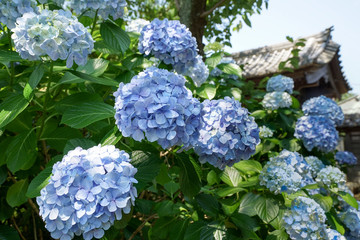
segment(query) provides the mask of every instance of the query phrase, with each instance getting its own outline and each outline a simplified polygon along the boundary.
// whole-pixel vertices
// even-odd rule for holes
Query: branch
[[[218,2],[211,8],[207,11],[204,12],[200,14],[200,17],[203,18],[211,14],[215,9],[219,7],[227,1],[229,0],[221,0]]]
[[[28,198],[28,202],[32,208],[37,214],[38,215],[39,215],[39,211],[37,207],[34,202],[33,202],[31,198]]]
[[[21,231],[18,226],[13,216],[12,215],[11,219],[15,228],[17,231],[19,235],[22,240],[26,240],[26,239],[21,232]]]
[[[175,6],[178,12],[180,11],[180,5],[179,0],[175,0]]]
[[[147,222],[152,219],[154,218],[158,218],[158,215],[156,214],[154,214],[145,219],[141,225],[135,230],[128,240],[132,240],[136,235],[139,231],[140,232],[145,225],[146,223]]]

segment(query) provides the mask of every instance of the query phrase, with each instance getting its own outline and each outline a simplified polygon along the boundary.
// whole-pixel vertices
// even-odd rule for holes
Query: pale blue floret
[[[72,239],[76,235],[83,235],[84,240],[91,240],[93,237],[99,239],[103,237],[104,231],[110,228],[114,221],[122,219],[122,214],[129,214],[132,206],[138,194],[133,184],[138,182],[134,177],[137,171],[130,163],[129,155],[123,151],[117,149],[111,145],[102,147],[99,145],[86,150],[79,147],[76,148],[63,157],[62,161],[55,164],[48,185],[41,190],[41,196],[37,197],[37,202],[40,208],[40,215],[46,224],[45,227],[51,234],[52,238],[64,240]]]
[[[275,110],[279,108],[287,108],[291,106],[292,104],[292,99],[290,94],[286,92],[270,92],[265,95],[263,100],[261,103],[265,109],[268,109]]]
[[[127,32],[140,33],[145,26],[149,24],[150,24],[150,22],[144,19],[138,18],[140,19],[136,19],[129,22],[128,23],[125,27],[125,28]]]
[[[352,153],[347,151],[338,151],[335,155],[335,160],[340,164],[355,165],[357,164],[357,160],[356,156]]]
[[[309,164],[310,168],[310,171],[314,179],[316,177],[318,173],[321,169],[325,168],[325,166],[322,161],[318,158],[314,156],[307,156],[309,157],[305,157],[305,161]]]
[[[323,116],[324,117],[328,118],[336,124],[334,125],[340,125],[343,123],[344,119],[344,115],[341,108],[337,104],[336,102],[324,96],[318,96],[320,97],[315,97],[308,100],[302,105],[302,109],[305,115]]]
[[[25,13],[30,12],[37,12],[38,10],[36,0],[0,0],[0,22],[5,25],[10,29],[16,28],[15,27],[16,19],[20,17]]]
[[[181,74],[185,73],[189,67],[194,67],[197,61],[196,57],[198,56],[197,51],[197,42],[185,25],[176,20],[172,20],[164,19],[165,20],[154,19],[151,23],[145,26],[141,32],[139,39],[139,44],[138,46],[140,53],[157,58],[167,64],[172,65],[177,72]]]
[[[337,231],[333,229],[327,228],[329,229],[326,229],[327,238],[325,239],[330,240],[346,240],[346,238]]]
[[[338,216],[339,216],[340,219],[349,230],[350,231],[346,233],[347,239],[351,240],[360,239],[360,213],[359,209],[356,209],[352,207],[350,207],[344,212],[340,212]]]
[[[290,94],[292,94],[294,86],[294,82],[292,78],[281,75],[277,75],[277,76],[272,77],[268,80],[266,89],[268,93],[269,92],[287,92]]]
[[[338,143],[339,136],[337,131],[332,121],[327,118],[320,116],[304,116],[299,118],[296,124],[294,136],[299,139],[302,140],[305,147],[310,152],[314,147],[321,151],[326,153],[335,150]]]
[[[332,189],[337,189],[340,191],[346,191],[344,190],[348,188],[345,186],[346,180],[346,175],[339,168],[331,166],[326,166],[326,167],[322,169],[319,171],[315,180],[321,186],[326,187]]]
[[[194,66],[188,68],[184,75],[191,77],[196,87],[200,87],[207,79],[209,75],[209,71],[207,67],[203,61],[201,56],[198,55],[196,58],[196,61]]]
[[[86,65],[88,54],[90,54],[94,46],[94,42],[90,34],[84,26],[68,11],[58,10],[50,11],[45,9],[39,14],[31,12],[29,13],[25,13],[22,17],[17,19],[16,27],[13,30],[12,38],[14,42],[16,51],[18,52],[23,59],[34,60],[39,60],[44,56],[48,56],[53,60],[59,59],[63,60],[67,59],[66,65],[69,69],[74,62],[79,65]]]
[[[67,10],[72,10],[79,16],[83,14],[87,16],[94,17],[97,10],[97,15],[101,17],[106,20],[111,16],[115,20],[121,18],[123,18],[124,14],[124,8],[127,4],[125,0],[53,0],[57,5]]]
[[[260,143],[259,134],[259,129],[253,117],[249,117],[248,109],[241,107],[241,103],[232,98],[226,97],[224,99],[218,100],[206,100],[202,103],[201,124],[199,140],[194,149],[199,156],[199,161],[203,163],[207,162],[216,167],[223,169],[227,166],[231,166],[235,163],[241,160],[250,158],[250,156],[254,154],[256,146]]]
[[[325,223],[326,219],[325,213],[321,206],[312,199],[305,197],[299,197],[293,200],[291,208],[289,210],[285,211],[283,219],[285,228],[291,239],[298,240],[304,239],[305,240],[327,240],[326,227]]]
[[[177,145],[178,146],[184,145],[185,149],[193,146],[199,134],[201,104],[197,99],[193,98],[192,94],[185,86],[185,78],[178,74],[154,67],[150,67],[136,76],[132,78],[131,82],[127,84],[120,83],[119,89],[114,93],[115,99],[115,108],[116,112],[115,117],[117,126],[125,137],[131,137],[137,141],[141,141],[146,137],[148,141],[153,142],[157,141],[164,149]]]
[[[271,138],[273,135],[273,131],[269,128],[265,126],[260,126],[260,137],[263,138]]]

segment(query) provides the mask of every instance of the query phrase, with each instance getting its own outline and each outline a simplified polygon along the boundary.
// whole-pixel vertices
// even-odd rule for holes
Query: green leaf
[[[169,182],[164,184],[164,187],[166,191],[170,194],[171,198],[173,198],[174,193],[179,190],[180,187],[179,184],[172,181]]]
[[[259,110],[255,111],[250,115],[257,119],[261,119],[265,118],[267,114],[265,110]]]
[[[210,100],[214,98],[216,94],[216,87],[213,85],[208,84],[204,84],[200,87],[196,89],[196,94],[203,98],[208,99]]]
[[[127,49],[129,48],[130,44],[130,39],[127,33],[118,26],[110,21],[106,21],[101,24],[100,28],[100,32],[105,44],[106,44],[112,49],[116,51],[118,51],[124,54]]]
[[[282,230],[276,230],[272,232],[270,232],[266,239],[267,240],[288,240],[289,238],[288,234],[284,231],[286,230],[280,229]]]
[[[193,164],[191,162],[188,155],[182,153],[177,155],[179,158],[177,162],[177,164],[180,168],[180,176],[179,181],[181,190],[184,195],[190,198],[194,197],[200,190],[201,186],[201,182]]]
[[[19,61],[23,61],[23,60],[19,55],[17,52],[13,51],[0,50],[0,62],[4,64],[4,65],[11,61],[17,62]]]
[[[14,94],[4,100],[0,105],[0,129],[5,126],[13,120],[27,107],[29,103],[28,102],[24,97],[23,95],[19,94]]]
[[[347,203],[354,208],[357,209],[359,208],[357,200],[351,195],[349,193],[340,191],[338,193],[341,198]]]
[[[20,238],[17,231],[13,228],[9,226],[5,225],[0,225],[0,239],[3,240],[20,240]]]
[[[339,219],[335,211],[331,210],[333,211],[325,213],[327,220],[331,228],[335,229],[336,230],[341,234],[344,235],[345,233],[345,229],[343,225]]]
[[[87,139],[82,138],[78,138],[76,139],[72,139],[68,140],[64,148],[64,149],[63,153],[66,154],[69,152],[67,151],[73,150],[77,147],[80,147],[84,149],[88,149],[96,145],[97,145],[94,141]]]
[[[159,216],[160,217],[170,216],[174,214],[174,203],[172,201],[168,200],[164,200],[156,204],[155,209],[156,212]]]
[[[109,61],[102,58],[97,58],[95,59],[88,59],[87,63],[83,66],[79,66],[77,69],[77,72],[79,72],[83,73],[97,77],[103,74],[106,70],[109,64]]]
[[[214,196],[206,194],[202,194],[202,193],[198,195],[195,198],[197,202],[200,206],[203,211],[210,216],[216,217],[220,212],[219,213],[220,206],[221,208],[220,204]]]
[[[219,183],[220,182],[220,178],[219,178],[214,170],[211,170],[207,175],[207,179],[208,185],[212,186],[213,185],[216,183]]]
[[[242,71],[240,67],[236,64],[232,63],[224,63],[217,66],[217,67],[224,72],[224,73],[237,75],[238,77],[242,77]]]
[[[237,187],[227,187],[225,188],[220,188],[220,189],[216,191],[216,194],[220,197],[232,196],[234,194],[242,191],[246,191],[246,189],[245,188]]]
[[[112,79],[108,78],[103,78],[97,77],[81,72],[70,70],[67,71],[76,77],[73,77],[68,75],[66,79],[61,79],[58,84],[71,83],[76,83],[80,82],[79,79],[79,78],[83,80],[83,81],[87,81],[98,84],[105,85],[105,86],[118,87],[119,83]]]
[[[111,117],[115,116],[115,111],[113,107],[107,104],[100,102],[92,102],[90,103],[83,103],[77,106],[75,106],[65,111],[61,122],[70,126],[74,128],[82,128],[87,126],[97,121]]]
[[[68,127],[58,127],[53,131],[43,134],[40,138],[40,140],[45,140],[49,146],[50,145],[53,148],[60,152],[62,152],[64,149],[66,142],[70,139],[79,138],[83,137],[79,130]]]
[[[23,180],[18,181],[11,186],[9,188],[7,192],[6,199],[7,203],[12,207],[16,207],[21,205],[27,201],[26,193],[28,186],[28,181],[27,179],[23,179]]]
[[[262,166],[258,161],[250,160],[243,160],[233,165],[236,169],[246,174],[250,174],[255,172],[256,173],[260,173],[262,170]]]
[[[49,182],[50,177],[52,172],[52,167],[47,167],[42,171],[31,181],[27,190],[26,195],[29,198],[33,198],[41,195],[40,194],[41,189],[45,187]]]
[[[248,216],[248,215],[237,213],[236,213],[231,216],[231,219],[238,228],[240,228],[243,238],[240,239],[252,239],[261,240],[257,235],[255,232],[260,228],[260,227],[255,219]]]
[[[28,100],[30,100],[33,91],[37,86],[41,80],[44,74],[45,70],[43,65],[42,64],[38,64],[35,69],[31,74],[29,80],[29,81],[25,86],[23,93],[24,97]]]
[[[92,102],[103,102],[103,100],[98,94],[85,92],[80,92],[68,96],[64,98],[55,105],[55,107],[58,112],[63,114],[65,111],[66,110],[75,106],[79,105],[83,103]]]
[[[169,235],[169,239],[174,240],[181,240],[185,239],[184,236],[187,229],[187,227],[190,221],[190,218],[188,218],[184,220],[180,219],[178,219],[176,223],[172,224],[170,227]]]
[[[300,102],[297,100],[298,99],[293,96],[291,96],[292,100],[292,103],[291,108],[298,109],[299,109],[301,105],[300,106]]]
[[[134,54],[126,58],[122,61],[123,66],[129,70],[131,70],[143,64],[144,60],[144,59],[143,55],[138,54]]]
[[[236,210],[237,212],[237,210],[239,206],[240,202],[230,198],[225,198],[227,199],[221,199],[220,202],[223,210],[226,215],[229,216],[233,215]]]
[[[219,240],[226,239],[226,229],[224,225],[219,223],[218,221],[213,221],[215,222],[212,222],[202,229],[201,233],[200,234],[200,240]]]
[[[271,226],[272,226],[276,229],[279,230],[283,228],[284,224],[283,216],[285,211],[284,209],[279,209],[279,213],[277,217],[273,220],[270,222]]]
[[[331,210],[333,203],[333,201],[331,197],[329,196],[324,196],[320,194],[316,194],[311,197],[323,208],[325,212],[329,212]]]
[[[280,145],[281,147],[290,151],[296,152],[300,150],[301,149],[301,145],[299,144],[299,140],[297,139],[284,139],[280,141]]]
[[[25,132],[21,133],[15,137],[10,144],[6,151],[7,160],[6,162],[9,169],[12,173],[14,173],[21,169],[24,170],[29,169],[33,164],[35,160],[37,154],[36,149],[37,143],[36,136],[32,130]]]
[[[224,54],[222,52],[218,52],[213,54],[205,60],[206,65],[207,65],[211,68],[215,68],[220,62],[223,57]]]
[[[112,130],[111,130],[104,136],[100,142],[100,143],[102,146],[109,145],[115,145],[121,140],[122,136],[117,127],[116,125]]]
[[[189,240],[199,240],[200,238],[201,231],[207,226],[206,222],[202,221],[196,221],[194,222],[189,224],[186,231],[184,238],[184,239]]]
[[[257,214],[265,223],[269,223],[270,222],[277,217],[277,216],[279,212],[279,207],[278,205],[274,203],[274,200],[261,196],[261,197],[257,199],[255,205],[254,204],[254,209]]]
[[[131,157],[132,160],[131,163],[138,170],[135,176],[135,177],[138,181],[139,182],[135,185],[139,193],[140,192],[157,176],[160,170],[161,161],[159,156],[155,154],[147,152],[141,151],[133,151]]]
[[[257,201],[261,196],[253,193],[251,192],[249,192],[244,195],[240,201],[240,204],[238,212],[250,216],[254,216],[257,214],[254,208]]]
[[[220,176],[220,178],[223,182],[232,187],[237,187],[242,180],[241,174],[240,174],[238,170],[232,167],[226,167],[225,169]]]

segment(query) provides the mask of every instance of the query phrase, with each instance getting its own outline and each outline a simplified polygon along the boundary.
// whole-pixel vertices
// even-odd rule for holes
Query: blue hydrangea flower
[[[36,0],[10,0],[12,1],[6,0],[0,0],[0,22],[7,26],[10,30],[11,29],[15,28],[15,23],[17,18],[21,17],[24,13],[31,12],[36,12],[38,11],[37,4]]]
[[[199,155],[199,159],[201,163],[207,162],[216,167],[223,169],[227,166],[231,166],[235,163],[241,160],[250,158],[255,152],[256,145],[260,144],[259,133],[259,129],[253,117],[249,117],[249,113],[246,108],[242,108],[240,103],[234,99],[226,96],[224,99],[218,100],[205,100],[202,104],[201,123],[199,139],[195,147],[195,152]]]
[[[196,58],[195,65],[188,68],[184,75],[191,77],[196,87],[200,87],[207,79],[209,75],[209,71],[207,67],[203,61],[201,56],[198,55]]]
[[[150,24],[150,22],[144,19],[139,18],[134,20],[133,20],[129,22],[128,23],[125,27],[126,31],[129,32],[140,33],[144,27],[145,26],[149,24]]]
[[[124,7],[127,5],[126,0],[53,0],[57,5],[67,10],[72,10],[78,15],[85,14],[86,16],[95,17],[96,10],[99,16],[106,20],[111,16],[115,20],[121,18],[123,18],[124,14]]]
[[[357,159],[353,153],[346,151],[338,151],[335,155],[335,159],[339,164],[356,165],[357,163]]]
[[[285,211],[283,219],[285,228],[291,239],[300,240],[302,239],[307,240],[317,240],[326,239],[326,227],[325,223],[326,219],[325,213],[321,206],[312,199],[305,197],[299,197],[294,199],[292,203],[291,209]]]
[[[94,46],[94,42],[90,34],[84,26],[68,11],[58,10],[50,11],[45,9],[39,15],[32,12],[26,13],[20,18],[17,19],[16,27],[13,30],[12,38],[14,41],[16,51],[18,52],[23,59],[34,60],[40,60],[40,57],[44,56],[48,56],[53,60],[59,59],[63,60],[67,59],[66,65],[69,69],[73,65],[73,60],[79,65],[84,65],[87,61],[87,57],[91,52]]]
[[[173,65],[176,71],[181,74],[185,73],[189,67],[193,67],[197,61],[197,45],[196,40],[186,26],[175,20],[163,19],[165,20],[154,19],[151,23],[145,26],[141,32],[139,39],[139,51],[147,56],[151,55],[167,64]]]
[[[345,184],[346,182],[346,175],[338,168],[331,166],[327,166],[319,171],[315,180],[321,186],[334,189],[335,188],[336,188],[340,191],[344,191],[346,188]]]
[[[310,115],[323,116],[328,118],[332,120],[335,124],[336,125],[340,125],[343,123],[344,119],[344,115],[341,108],[337,104],[336,102],[324,96],[318,96],[320,97],[315,97],[308,100],[304,102],[303,106],[302,104],[302,109],[305,115]]]
[[[76,148],[63,157],[62,161],[55,164],[48,185],[41,190],[41,196],[37,197],[37,202],[40,208],[40,214],[45,223],[46,228],[54,239],[68,240],[74,237],[82,234],[85,240],[91,240],[93,237],[99,239],[103,237],[104,231],[110,228],[114,221],[122,219],[122,213],[128,214],[129,213],[137,195],[137,191],[133,184],[138,182],[134,177],[137,170],[130,163],[129,155],[123,151],[117,149],[111,145],[102,147],[99,145],[86,150],[79,147]]]
[[[228,63],[236,64],[235,60],[233,58],[229,57],[225,57],[220,60],[219,65],[222,64],[230,64]],[[221,76],[222,73],[223,75],[223,71],[216,67],[211,71],[210,75],[214,77],[218,77]],[[236,80],[240,78],[237,75],[233,74],[226,74],[227,77],[231,79]]]
[[[281,75],[277,75],[272,77],[268,80],[266,90],[269,92],[287,92],[290,94],[292,94],[294,86],[294,82],[292,78]]]
[[[127,84],[120,83],[119,89],[114,93],[116,114],[115,115],[116,123],[119,129],[125,137],[131,136],[135,141],[140,141],[146,137],[148,141],[152,142],[156,141],[165,149],[177,145],[183,145],[186,149],[194,144],[198,136],[198,129],[200,125],[200,117],[201,105],[197,99],[193,98],[192,94],[185,86],[185,77],[162,69],[151,67],[132,78],[131,82]]]
[[[260,137],[263,138],[271,138],[273,135],[273,131],[269,128],[265,126],[260,126]]]
[[[327,228],[329,229],[326,229],[327,238],[325,239],[332,240],[346,240],[346,238],[337,231],[333,229]]]
[[[286,92],[270,92],[265,95],[263,100],[261,103],[265,109],[269,109],[274,110],[280,108],[287,108],[291,106],[292,104],[292,99],[290,94]]]
[[[309,164],[311,173],[314,178],[316,177],[318,172],[322,169],[326,167],[325,166],[322,161],[318,158],[314,156],[307,156],[309,157],[305,157],[305,161]]]
[[[304,116],[299,118],[296,124],[294,136],[299,139],[302,140],[305,147],[310,152],[314,147],[321,151],[326,153],[335,150],[338,143],[339,136],[337,131],[332,121],[327,118],[320,116]]]
[[[340,219],[345,225],[349,230],[350,232],[347,233],[347,239],[360,239],[360,211],[354,208],[350,207],[344,212],[340,212],[340,214],[338,215]]]

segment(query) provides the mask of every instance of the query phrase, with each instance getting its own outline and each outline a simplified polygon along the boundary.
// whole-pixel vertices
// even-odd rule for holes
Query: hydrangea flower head
[[[311,173],[313,177],[316,177],[317,173],[322,169],[326,167],[325,166],[322,161],[318,158],[314,156],[307,156],[309,157],[305,157],[305,161],[309,164]]]
[[[296,124],[294,136],[299,139],[302,140],[305,147],[310,152],[314,147],[321,151],[326,153],[335,150],[338,143],[339,136],[337,131],[332,121],[327,118],[320,116],[304,116],[299,118]]]
[[[332,240],[346,240],[346,238],[337,231],[333,229],[327,228],[329,229],[326,229],[327,238],[325,239]]]
[[[139,51],[147,56],[151,55],[167,64],[173,65],[176,71],[181,74],[185,73],[189,67],[193,67],[197,61],[197,45],[196,40],[186,26],[175,20],[163,19],[165,20],[154,19],[151,23],[145,26],[141,32],[139,39]]]
[[[191,146],[195,143],[198,136],[198,129],[200,125],[200,118],[201,106],[198,100],[194,98],[191,93],[185,86],[185,78],[178,74],[154,67],[150,67],[136,76],[132,78],[131,82],[127,84],[120,83],[119,89],[114,93],[116,114],[115,115],[116,123],[119,129],[125,137],[131,136],[135,141],[140,141],[146,137],[148,141],[152,142],[156,141],[165,149],[177,145],[187,148]]]
[[[99,239],[103,237],[104,231],[110,228],[114,221],[122,219],[122,213],[128,214],[129,213],[137,195],[137,191],[133,184],[138,182],[134,177],[137,170],[130,163],[129,155],[123,151],[121,151],[110,145],[102,147],[99,145],[86,150],[79,147],[76,148],[63,157],[62,161],[55,164],[48,185],[41,190],[41,196],[37,197],[37,202],[40,208],[40,214],[45,223],[46,228],[54,239],[71,239],[76,235],[78,236],[82,234],[85,240],[91,240],[93,237]]]
[[[328,118],[332,120],[335,124],[336,125],[340,125],[343,123],[344,119],[344,115],[342,109],[338,106],[336,102],[331,99],[326,97],[322,95],[322,96],[312,98],[304,102],[303,106],[302,104],[302,109],[305,115],[310,115],[323,116]]]
[[[346,188],[345,184],[346,182],[346,178],[345,173],[342,172],[339,168],[331,166],[326,166],[326,167],[322,169],[319,171],[315,180],[321,185],[325,186],[329,188],[333,188],[335,187],[339,189],[340,191],[344,191]]]
[[[292,104],[292,99],[290,94],[286,92],[270,92],[265,95],[263,100],[261,103],[265,109],[269,109],[274,110],[280,108],[287,108],[291,106]]]
[[[268,80],[266,90],[269,92],[287,92],[290,94],[292,94],[294,86],[294,82],[292,78],[281,75],[277,75],[272,77]]]
[[[48,56],[53,60],[59,59],[63,60],[67,59],[66,65],[69,69],[72,66],[74,61],[79,65],[84,65],[87,61],[88,54],[90,54],[94,46],[94,42],[90,34],[84,26],[68,11],[58,10],[50,11],[45,9],[39,14],[31,12],[29,13],[25,13],[22,17],[17,19],[16,27],[13,30],[12,38],[14,42],[16,51],[18,52],[23,59],[34,60],[40,60],[40,57],[44,56]]]
[[[285,228],[291,239],[300,240],[300,239],[309,240],[313,240],[326,239],[326,227],[325,223],[326,219],[325,213],[321,206],[312,199],[305,197],[299,197],[294,199],[292,203],[291,209],[285,211],[283,219]]]
[[[184,74],[185,75],[191,77],[196,87],[200,87],[207,79],[209,75],[209,71],[207,67],[203,61],[201,56],[199,54],[196,58],[196,60],[194,66],[190,66]]]
[[[344,212],[340,212],[339,217],[340,219],[350,231],[348,234],[348,239],[360,239],[360,211],[357,209],[350,207]]]
[[[11,29],[15,28],[15,23],[17,18],[21,17],[24,13],[31,12],[37,12],[37,4],[36,0],[10,0],[12,1],[6,0],[0,0],[0,22],[7,26],[10,30]]]
[[[273,136],[273,131],[269,128],[265,126],[260,126],[260,137],[263,138],[269,138]]]
[[[356,165],[357,163],[357,159],[353,153],[346,151],[338,151],[335,155],[335,159],[339,164]]]
[[[151,23],[149,21],[144,19],[139,18],[134,20],[133,20],[128,23],[125,28],[126,28],[126,31],[129,32],[140,33],[144,27],[145,26]]]
[[[99,17],[100,16],[105,20],[112,16],[114,20],[121,18],[123,18],[124,12],[124,7],[127,5],[126,0],[54,0],[55,3],[65,9],[72,10],[78,15],[85,14],[86,16],[95,17],[96,11]]]
[[[227,166],[231,166],[235,163],[243,159],[249,159],[251,155],[255,153],[256,144],[257,146],[260,142],[259,135],[259,129],[253,117],[250,117],[247,109],[241,107],[241,104],[233,98],[225,97],[224,99],[218,100],[205,100],[202,104],[201,123],[199,139],[194,149],[199,156],[200,163],[210,162],[208,163],[223,170]]]

